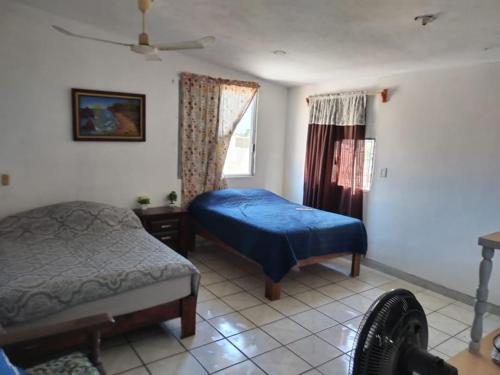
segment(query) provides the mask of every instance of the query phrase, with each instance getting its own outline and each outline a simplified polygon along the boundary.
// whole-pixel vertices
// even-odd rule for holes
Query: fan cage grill
[[[354,341],[353,347],[355,351],[350,361],[349,374],[354,375],[378,375],[387,373],[388,364],[394,363],[400,347],[407,335],[401,335],[401,330],[407,328],[409,317],[414,317],[424,329],[418,335],[410,337],[414,343],[423,349],[427,349],[427,322],[423,309],[412,293],[406,290],[399,289],[386,293],[381,296],[372,304],[363,318]]]

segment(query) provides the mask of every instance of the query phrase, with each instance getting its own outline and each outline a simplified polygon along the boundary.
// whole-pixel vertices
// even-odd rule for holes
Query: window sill
[[[250,178],[256,176],[253,174],[243,174],[241,175],[233,175],[223,176],[224,179],[237,179],[246,178]]]

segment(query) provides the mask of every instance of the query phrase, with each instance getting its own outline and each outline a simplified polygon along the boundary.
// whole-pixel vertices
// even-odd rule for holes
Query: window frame
[[[250,173],[246,174],[227,174],[227,175],[223,173],[223,178],[228,179],[234,179],[254,177],[256,168],[256,156],[257,134],[257,128],[258,111],[259,95],[258,90],[253,99],[251,100],[255,102],[255,108],[252,114],[251,125],[252,123],[252,146],[250,158],[250,162],[251,164],[250,169]],[[248,110],[250,109],[250,105],[247,109]],[[227,160],[227,154],[226,157]]]
[[[362,190],[363,193],[369,193],[371,190],[373,185],[375,174],[375,162],[376,146],[377,142],[375,137],[368,137],[363,139],[365,140],[363,141],[373,141],[373,153],[372,157],[371,174],[371,178],[370,185],[367,190],[363,185]],[[363,169],[365,168],[364,166]]]

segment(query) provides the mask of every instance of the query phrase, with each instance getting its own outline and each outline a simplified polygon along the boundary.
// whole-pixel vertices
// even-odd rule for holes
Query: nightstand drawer
[[[177,241],[178,239],[178,231],[169,231],[171,232],[153,233],[152,234],[153,236],[159,240],[163,242],[168,242]]]
[[[179,220],[177,219],[166,219],[162,220],[151,220],[151,231],[154,233],[165,232],[169,231],[176,230],[179,228]]]
[[[166,245],[181,255],[187,258],[189,249],[192,243],[191,230],[191,223],[187,211],[178,207],[168,206],[154,207],[143,210],[138,209],[133,210],[140,219],[143,226],[147,232]]]

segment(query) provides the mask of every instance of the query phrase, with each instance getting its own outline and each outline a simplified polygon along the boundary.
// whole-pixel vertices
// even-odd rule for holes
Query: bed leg
[[[196,330],[196,312],[197,296],[189,296],[181,299],[181,338],[183,338],[194,335]]]
[[[194,223],[188,218],[186,219],[187,223],[186,225],[187,229],[187,230],[185,234],[185,244],[187,253],[195,251],[196,247],[196,229]]]
[[[100,332],[94,332],[89,335],[90,349],[91,347],[90,354],[90,359],[94,366],[99,370],[101,374],[105,374],[103,364],[102,364],[100,356],[101,334]]]
[[[268,277],[266,278],[265,291],[265,297],[271,301],[280,299],[281,285],[280,283],[275,283]]]
[[[351,273],[351,277],[355,277],[359,276],[360,272],[361,254],[356,254],[356,253],[352,255]]]

